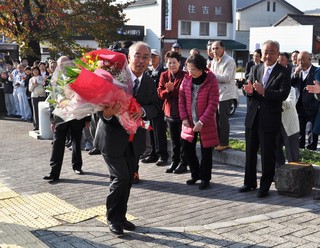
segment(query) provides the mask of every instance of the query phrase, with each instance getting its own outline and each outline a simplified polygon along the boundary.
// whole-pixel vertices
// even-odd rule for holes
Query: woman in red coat
[[[199,189],[205,189],[209,187],[209,183],[211,179],[212,159],[212,147],[218,145],[219,143],[216,121],[216,113],[219,101],[219,91],[218,80],[212,72],[207,70],[206,59],[200,55],[195,55],[188,58],[187,63],[187,69],[189,73],[184,79],[180,88],[179,95],[179,111],[182,122],[182,129],[181,136],[183,140],[183,146],[191,172],[191,179],[187,180],[187,185],[193,185],[200,179]],[[201,152],[202,158],[200,164],[196,154],[196,146],[198,135],[200,135]]]
[[[168,70],[162,73],[161,73],[159,82],[158,91],[158,95],[160,99],[164,101],[163,108],[165,116],[165,120],[167,121],[170,133],[172,144],[172,162],[170,166],[166,171],[166,173],[171,173],[173,172],[177,174],[184,173],[187,169],[187,162],[184,154],[182,144],[181,146],[182,141],[180,136],[181,132],[181,125],[182,123],[179,114],[178,100],[179,96],[179,89],[182,81],[186,73],[180,69],[180,54],[176,52],[170,51],[166,53],[165,57]]]

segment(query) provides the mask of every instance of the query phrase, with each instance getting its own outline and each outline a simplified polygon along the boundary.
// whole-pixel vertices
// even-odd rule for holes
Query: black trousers
[[[54,137],[51,157],[50,160],[51,171],[50,174],[55,177],[59,178],[63,161],[65,148],[65,142],[69,131],[70,131],[71,140],[72,146],[72,166],[73,170],[81,170],[82,166],[81,144],[82,132],[84,125],[84,120],[72,120],[67,122],[57,125],[54,133]]]
[[[197,138],[199,133],[195,133],[195,137],[191,143],[185,140],[183,140],[184,151],[190,168],[191,173],[191,177],[194,179],[199,179],[202,181],[208,182],[211,180],[212,162],[212,147],[206,148],[204,148],[201,143],[201,163],[199,163],[199,160],[196,153],[196,148]]]
[[[42,101],[45,101],[46,99],[46,97],[33,97],[35,98],[31,98],[32,105],[33,119],[33,125],[34,129],[39,129],[39,112],[38,103]]]
[[[278,132],[266,132],[261,128],[259,120],[259,113],[257,113],[254,123],[252,128],[245,128],[246,150],[246,156],[245,173],[244,184],[250,187],[254,187],[257,186],[257,177],[256,173],[257,159],[257,155],[259,148],[261,153],[262,175],[260,182],[260,191],[268,191],[270,187],[273,180],[275,170],[276,156],[276,139]]]
[[[107,164],[109,170],[110,176],[113,180],[109,188],[110,193],[108,195],[106,200],[107,216],[107,220],[113,224],[124,222],[127,210],[127,205],[130,193],[134,171],[134,165],[136,162],[136,157],[134,154],[133,146],[131,142],[129,141],[124,153],[120,157],[115,157],[103,155],[104,160]]]
[[[171,122],[168,121],[168,124],[171,138],[172,148],[172,163],[175,163],[173,164],[177,165],[180,163],[183,165],[187,166],[187,161],[185,156],[184,147],[182,146],[181,131],[181,127],[182,123],[181,121]]]
[[[164,115],[162,111],[157,117],[151,120],[151,125],[153,129],[153,130],[150,131],[150,138],[152,149],[151,154],[149,155],[156,157],[160,157],[162,160],[167,161],[169,156],[167,148],[167,138],[166,134],[167,128],[167,124],[165,120],[164,119]]]
[[[306,131],[307,123],[310,122],[311,124],[311,128],[312,129],[308,130],[307,136],[308,134],[308,142],[307,149],[313,150],[317,150],[318,139],[318,135],[312,132],[317,114],[317,111],[315,114],[311,115],[307,115],[304,113],[299,113],[298,118],[299,116],[300,135],[299,133],[300,148],[304,149],[305,148],[306,136]]]

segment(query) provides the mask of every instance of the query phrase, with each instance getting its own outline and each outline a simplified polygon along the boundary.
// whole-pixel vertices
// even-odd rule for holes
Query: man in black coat
[[[152,163],[156,162],[156,166],[163,166],[167,165],[169,155],[167,149],[167,139],[166,135],[167,129],[167,124],[164,118],[164,113],[161,108],[156,118],[151,119],[151,125],[153,129],[149,131],[150,137],[150,141],[152,149],[150,153],[147,158],[140,160],[144,163]],[[148,71],[146,73],[154,80],[154,84],[157,90],[159,82],[161,73],[166,70],[160,61],[161,60],[160,53],[155,49],[151,49],[151,64]],[[163,101],[159,99],[159,103],[162,108]]]
[[[244,185],[238,190],[241,192],[248,192],[257,187],[257,178],[256,174],[257,154],[259,147],[261,152],[262,172],[262,176],[260,182],[260,188],[257,194],[259,198],[267,196],[274,176],[276,157],[276,137],[280,130],[281,124],[282,101],[286,99],[290,91],[290,72],[277,62],[279,54],[279,43],[275,41],[267,41],[263,44],[262,51],[262,59],[265,63],[253,67],[248,80],[248,84],[244,86],[244,92],[248,99],[247,113],[245,121],[246,135],[245,133],[246,143],[246,159]]]
[[[245,71],[245,78],[248,79],[249,77],[250,72],[252,67],[255,65],[262,63],[264,63],[261,60],[262,55],[261,50],[262,49],[256,49],[253,54],[253,59],[246,64]]]
[[[300,144],[300,148],[305,149],[305,140],[307,123],[310,122],[312,126],[308,132],[308,142],[307,149],[312,150],[317,150],[318,139],[318,135],[312,132],[317,114],[319,109],[320,104],[313,95],[314,94],[309,94],[306,88],[309,85],[314,85],[316,67],[311,64],[311,55],[307,51],[303,51],[298,54],[298,66],[296,66],[293,74],[292,75],[292,86],[296,88],[298,101],[296,105],[297,110],[299,119],[300,131],[299,138]]]
[[[107,209],[107,219],[109,224],[109,228],[111,232],[118,236],[123,236],[123,229],[128,230],[135,230],[135,225],[126,219],[127,206],[134,173],[139,160],[139,156],[145,151],[146,145],[146,129],[140,127],[135,134],[132,143],[129,139],[129,135],[119,122],[116,116],[120,108],[118,103],[112,106],[105,107],[104,111],[99,114],[102,121],[98,127],[97,133],[98,147],[102,154],[107,164],[112,181],[106,203]],[[150,58],[151,50],[147,43],[137,42],[130,47],[128,57],[129,65],[132,75],[132,80],[137,83],[137,87],[134,86],[135,97],[137,101],[141,106],[139,113],[132,114],[131,119],[137,119],[150,120],[158,115],[159,107],[155,86],[153,81],[149,76],[144,73],[147,68]]]
[[[53,143],[51,156],[50,161],[51,170],[49,174],[43,177],[44,180],[49,180],[50,182],[59,180],[60,176],[61,169],[63,161],[65,149],[65,143],[68,135],[70,134],[71,143],[72,147],[72,168],[76,174],[83,174],[82,168],[83,160],[82,162],[81,145],[82,131],[85,126],[89,127],[90,123],[90,116],[82,118],[81,120],[74,119],[69,121],[65,121],[59,117],[55,115],[51,115],[51,129],[53,132]],[[67,56],[61,56],[57,61],[58,70],[63,71],[65,66],[69,66],[73,65],[72,60],[71,62]],[[66,76],[62,75],[56,74],[62,77]],[[54,79],[57,80],[57,78]]]

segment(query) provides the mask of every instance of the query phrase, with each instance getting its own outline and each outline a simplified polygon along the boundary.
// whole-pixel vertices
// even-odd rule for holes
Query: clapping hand
[[[313,81],[314,85],[307,85],[306,88],[309,93],[313,93],[318,94],[320,93],[320,85],[317,81]]]
[[[165,85],[167,91],[169,92],[173,90],[174,88],[174,84],[171,82],[167,82]]]
[[[250,80],[248,80],[248,83],[243,86],[243,88],[246,93],[246,94],[250,95],[253,94],[253,86]]]
[[[258,94],[262,95],[263,97],[265,93],[265,89],[262,84],[261,84],[257,81],[255,81],[255,83],[253,85],[254,90],[258,92]]]

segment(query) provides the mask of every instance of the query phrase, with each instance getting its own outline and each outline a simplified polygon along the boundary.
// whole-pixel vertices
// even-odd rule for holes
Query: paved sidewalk
[[[320,247],[320,201],[313,200],[312,195],[301,198],[293,198],[278,195],[273,185],[269,198],[257,199],[255,191],[248,193],[238,193],[238,188],[243,182],[243,168],[216,163],[213,164],[211,188],[201,191],[195,186],[186,186],[185,181],[190,177],[190,173],[178,175],[164,173],[165,167],[158,167],[154,164],[140,164],[141,183],[133,186],[129,202],[128,216],[137,226],[136,232],[129,232],[121,239],[113,236],[109,231],[105,219],[105,199],[108,192],[109,181],[107,168],[101,156],[91,156],[83,152],[85,175],[74,175],[70,164],[71,153],[66,149],[60,183],[50,184],[41,178],[49,172],[49,159],[51,151],[51,140],[35,140],[29,136],[28,131],[32,128],[30,123],[1,118],[0,125],[0,247],[114,247],[275,247]]]

